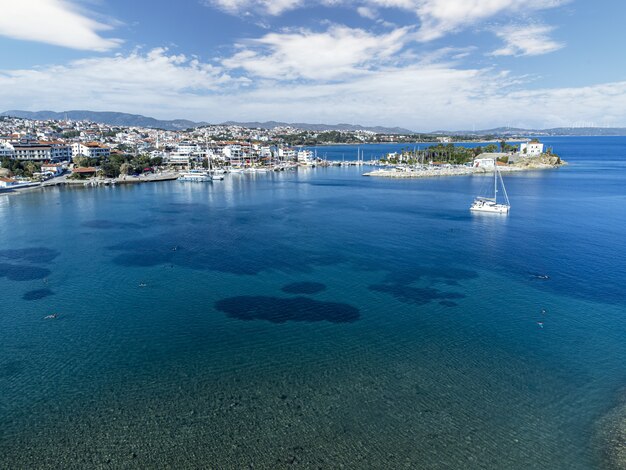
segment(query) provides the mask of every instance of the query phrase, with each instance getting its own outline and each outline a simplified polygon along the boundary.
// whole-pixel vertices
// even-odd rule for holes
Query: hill
[[[171,120],[160,120],[145,116],[125,113],[111,112],[99,112],[84,110],[73,110],[61,112],[47,111],[41,111],[35,112],[16,110],[10,110],[0,114],[0,116],[9,116],[27,119],[40,120],[62,120],[69,119],[75,121],[90,121],[114,126],[131,127],[135,126],[171,130],[181,130],[206,125],[208,124],[203,122],[199,123],[193,121],[181,119]]]

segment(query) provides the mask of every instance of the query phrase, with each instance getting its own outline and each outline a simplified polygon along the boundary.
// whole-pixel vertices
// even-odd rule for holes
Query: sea
[[[558,169],[503,174],[512,207],[509,215],[469,213],[471,200],[491,185],[492,177],[479,175],[416,179],[362,177],[363,167],[308,168],[267,174],[232,174],[215,183],[167,182],[83,188],[62,187],[0,195],[0,469],[72,468],[439,469],[577,469],[624,468],[626,373],[626,137],[566,137],[541,139],[569,164]],[[357,146],[318,147],[317,154],[330,159],[356,159]],[[403,148],[408,144],[360,145],[366,160]]]

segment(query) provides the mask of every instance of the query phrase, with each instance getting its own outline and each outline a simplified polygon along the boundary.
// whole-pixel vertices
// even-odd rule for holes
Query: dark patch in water
[[[0,379],[5,378],[10,378],[18,375],[22,373],[25,369],[25,365],[24,361],[17,360],[8,362],[0,364]]]
[[[454,307],[458,306],[458,304],[452,301],[447,300],[443,300],[439,302],[440,305],[448,307]]]
[[[340,303],[319,301],[303,297],[289,298],[283,298],[264,296],[239,296],[219,300],[215,305],[217,310],[224,312],[229,317],[245,321],[262,320],[274,323],[284,323],[289,321],[298,322],[315,322],[326,321],[332,323],[349,323],[357,321],[360,317],[359,310],[351,305]]]
[[[84,227],[96,229],[135,229],[144,228],[144,226],[140,224],[128,222],[122,222],[100,219],[93,220],[87,221],[82,224]]]
[[[387,276],[386,281],[392,283],[397,283],[406,285],[418,280],[426,278],[434,282],[439,282],[448,285],[458,285],[459,281],[474,279],[478,277],[478,272],[461,268],[445,267],[445,268],[433,266],[419,266],[417,267],[408,267],[395,270]]]
[[[54,292],[47,288],[39,289],[29,291],[25,293],[22,297],[23,300],[32,301],[42,299],[49,296],[54,295]]]
[[[107,248],[119,254],[112,259],[117,264],[130,267],[141,266],[175,265],[191,269],[210,270],[238,274],[257,274],[262,271],[271,270],[279,270],[303,272],[311,272],[313,267],[341,263],[345,256],[325,252],[321,246],[313,245],[314,237],[304,233],[300,237],[304,242],[296,244],[289,232],[284,230],[285,224],[289,223],[287,216],[260,214],[246,210],[240,210],[232,213],[215,214],[211,212],[197,222],[188,223],[192,216],[178,214],[187,224],[173,221],[165,225],[167,230],[157,236],[127,240]],[[180,247],[176,250],[171,249],[176,246]],[[182,213],[188,210],[181,208]]]
[[[48,263],[53,261],[60,253],[56,250],[43,247],[36,247],[32,248],[0,250],[0,258],[3,258],[14,261],[19,261],[35,263]]]
[[[0,277],[5,277],[10,280],[17,281],[28,281],[47,278],[52,272],[48,269],[34,266],[24,265],[16,265],[0,263]]]
[[[392,295],[401,302],[419,305],[425,305],[433,301],[465,298],[464,294],[449,292],[444,292],[434,288],[422,288],[399,284],[379,284],[369,286],[368,289],[372,291],[386,293]]]
[[[295,294],[315,294],[323,291],[326,289],[326,285],[316,282],[296,282],[283,286],[281,289],[283,292]]]

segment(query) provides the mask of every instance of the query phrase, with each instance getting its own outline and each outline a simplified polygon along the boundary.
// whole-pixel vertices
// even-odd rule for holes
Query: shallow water
[[[598,425],[618,402],[626,380],[626,356],[624,312],[626,248],[622,240],[626,227],[626,138],[551,139],[556,152],[572,163],[565,168],[504,176],[513,207],[509,217],[471,215],[467,208],[487,179],[477,176],[421,180],[388,180],[361,177],[358,168],[316,169],[265,175],[231,175],[222,182],[203,184],[174,182],[111,188],[57,189],[0,197],[0,293],[0,468],[114,467],[309,468],[597,468],[603,462],[605,440],[595,438]]]

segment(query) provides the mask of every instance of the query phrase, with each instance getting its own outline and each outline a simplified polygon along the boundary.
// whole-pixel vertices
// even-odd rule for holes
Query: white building
[[[165,155],[164,161],[169,164],[176,165],[189,165],[191,161],[191,157],[190,154],[176,152],[172,152]]]
[[[279,157],[280,157],[284,160],[295,160],[297,155],[296,156],[296,152],[292,149],[288,148],[279,148],[278,153]]]
[[[177,152],[180,154],[186,154],[190,156],[199,152],[199,148],[197,144],[188,142],[180,142],[177,146]]]
[[[520,144],[520,154],[529,156],[533,156],[540,155],[543,153],[544,146],[545,145],[536,140],[533,140],[528,142]]]
[[[478,167],[486,169],[494,169],[495,165],[495,158],[491,157],[483,157],[479,156],[473,160],[473,167],[479,168]]]
[[[51,146],[38,143],[39,142],[23,142],[12,144],[14,151],[14,159],[26,161],[45,161],[51,159]]]
[[[308,164],[312,162],[313,154],[313,152],[309,150],[299,150],[297,154],[297,159],[298,163],[303,164]]]
[[[105,158],[110,156],[110,148],[102,144],[95,142],[88,142],[84,143],[81,142],[72,144],[72,155],[73,157],[81,155],[91,158]]]
[[[230,161],[231,164],[241,164],[245,156],[242,146],[235,144],[227,145],[222,149],[222,154],[227,161]]]
[[[52,141],[50,142],[45,142],[45,144],[49,144],[51,148],[50,153],[51,160],[56,161],[71,161],[73,152],[70,145],[60,141]]]
[[[261,146],[259,150],[259,156],[262,158],[267,158],[272,157],[272,152],[270,147],[268,146]]]
[[[15,154],[14,147],[9,143],[0,143],[0,159],[5,158],[14,158]]]
[[[64,170],[64,168],[59,164],[43,164],[41,168],[41,173],[44,174],[49,174],[53,176],[58,176],[62,174]]]

